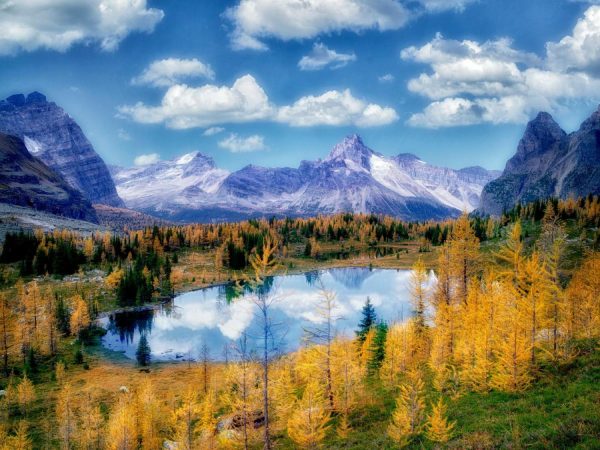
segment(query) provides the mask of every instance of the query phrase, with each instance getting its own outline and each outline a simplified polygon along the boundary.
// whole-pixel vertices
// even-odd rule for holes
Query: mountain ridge
[[[251,164],[231,173],[217,168],[211,158],[204,157],[211,162],[203,170],[186,175],[185,164],[202,154],[197,152],[138,168],[111,168],[117,189],[128,207],[172,220],[208,219],[211,214],[215,220],[223,220],[270,215],[308,216],[321,213],[350,212],[370,212],[388,214],[414,220],[439,219],[458,215],[463,209],[472,210],[478,205],[479,195],[485,184],[497,175],[494,171],[488,171],[482,168],[448,169],[429,165],[415,156],[412,163],[399,162],[367,147],[360,136],[353,134],[336,144],[325,158],[312,161],[302,160],[298,167],[263,167]],[[411,164],[422,166],[426,169],[411,169],[416,175],[412,178],[408,169]]]

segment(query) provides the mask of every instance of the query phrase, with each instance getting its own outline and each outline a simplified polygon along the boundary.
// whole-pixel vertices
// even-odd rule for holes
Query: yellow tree
[[[455,422],[449,422],[446,413],[446,407],[441,397],[440,397],[437,403],[433,404],[431,413],[427,416],[426,432],[426,436],[430,441],[442,444],[446,443],[451,438],[453,430],[455,426]]]
[[[531,382],[530,369],[530,343],[523,325],[527,320],[520,300],[511,285],[505,286],[506,291],[503,296],[505,303],[501,308],[501,314],[499,318],[499,326],[504,334],[495,347],[496,367],[491,379],[491,386],[497,389],[510,392],[517,392],[525,390]]]
[[[12,450],[31,450],[33,447],[32,443],[28,435],[28,426],[25,420],[20,420],[17,426],[15,434],[16,435],[6,438],[7,444],[6,448]]]
[[[148,450],[161,447],[162,442],[160,432],[162,428],[162,419],[164,416],[160,403],[156,396],[153,385],[149,379],[144,379],[138,389],[136,397],[139,418],[138,423],[141,439],[141,447]]]
[[[415,328],[413,320],[408,320],[402,323],[397,323],[390,326],[386,339],[385,346],[385,355],[380,374],[381,378],[388,387],[395,387],[398,383],[400,376],[410,369],[414,368],[413,347],[415,339]]]
[[[287,430],[290,437],[299,447],[312,449],[318,448],[324,439],[328,428],[328,423],[330,419],[330,414],[327,408],[323,390],[317,381],[311,381],[305,388],[302,398],[298,403],[294,412],[289,419]]]
[[[425,403],[424,402],[424,384],[419,372],[415,370],[409,372],[407,382],[401,385],[399,394],[396,400],[396,407],[393,413],[392,418],[387,431],[389,436],[401,447],[407,446],[412,440],[422,432],[423,428]]]
[[[9,358],[13,350],[14,340],[13,329],[15,325],[15,315],[9,301],[9,297],[4,293],[0,293],[0,349],[2,353],[3,369],[6,376],[9,374]]]
[[[85,450],[95,450],[103,448],[105,430],[104,427],[104,418],[100,407],[92,397],[89,395],[77,410],[79,418],[78,428],[79,430],[76,437],[78,448]]]
[[[576,271],[567,290],[567,298],[565,324],[566,332],[570,338],[591,338],[600,336],[600,299],[598,295],[600,291],[600,253],[594,253],[586,259],[580,268]]]
[[[521,238],[522,229],[520,221],[517,221],[512,227],[504,245],[496,255],[497,258],[502,264],[499,275],[510,282],[513,286],[517,287],[521,281],[524,261],[524,245]]]
[[[61,445],[61,449],[66,450],[70,450],[73,446],[76,435],[75,401],[72,387],[70,383],[65,383],[58,394],[56,404],[56,416]]]
[[[213,389],[211,387],[205,395],[200,405],[200,444],[199,448],[210,450],[214,449],[217,443],[215,437],[215,433],[218,421],[215,416],[216,410],[218,409],[217,400]]]
[[[256,418],[256,411],[260,411],[260,370],[256,363],[252,362],[245,348],[245,337],[242,337],[244,350],[240,350],[240,361],[227,366],[225,372],[225,385],[227,389],[222,395],[221,399],[223,404],[232,413],[232,422],[238,423],[237,432],[231,434],[231,439],[236,444],[245,449],[255,440],[255,431],[254,422]],[[279,404],[283,407],[289,404],[290,400],[287,394],[289,386],[283,371],[277,371],[274,377],[273,398],[278,417],[280,413]]]
[[[119,394],[119,397],[110,415],[108,423],[107,443],[107,448],[111,450],[132,450],[137,449],[138,439],[138,433],[136,427],[136,421],[135,406],[130,393],[124,392]]]
[[[450,237],[448,241],[450,261],[450,273],[456,284],[456,295],[463,303],[467,303],[469,282],[475,274],[478,264],[480,243],[471,227],[469,217],[465,211],[454,223]]]
[[[87,304],[79,294],[70,299],[72,310],[70,321],[70,326],[71,332],[77,336],[79,336],[81,332],[89,326],[91,322]]]
[[[547,324],[545,319],[552,287],[552,284],[545,263],[541,260],[538,252],[534,251],[530,258],[527,259],[524,265],[522,285],[521,287],[523,299],[526,302],[524,306],[527,311],[529,326],[530,346],[531,360],[532,366],[536,361],[536,349],[538,344],[539,330],[546,328]]]
[[[180,406],[174,411],[172,419],[174,432],[174,439],[183,450],[194,450],[197,444],[200,431],[198,425],[201,410],[198,402],[196,393],[190,389],[183,395]]]
[[[22,379],[17,388],[17,395],[18,403],[23,413],[23,414],[27,415],[31,404],[35,399],[35,391],[33,383],[29,379],[25,373]]]
[[[428,331],[425,318],[428,293],[428,276],[425,265],[421,257],[413,264],[410,280],[410,293],[414,316],[413,321],[414,331],[413,354],[418,360],[425,359],[428,353],[429,344],[428,341]]]

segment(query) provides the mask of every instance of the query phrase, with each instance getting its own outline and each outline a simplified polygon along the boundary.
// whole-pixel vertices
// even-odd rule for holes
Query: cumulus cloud
[[[246,122],[270,118],[273,113],[273,108],[266,94],[262,88],[251,75],[245,75],[236,80],[232,86],[218,86],[209,84],[199,87],[190,87],[184,84],[171,86],[165,94],[160,106],[148,106],[142,103],[131,106],[123,106],[119,108],[120,114],[130,117],[136,122],[149,124],[158,123],[165,123],[168,127],[176,129],[184,129],[198,127],[209,127],[217,124]]]
[[[0,4],[0,54],[13,54],[23,51],[34,51],[40,49],[45,49],[63,52],[75,44],[98,43],[103,51],[114,51],[121,41],[133,32],[152,32],[157,23],[164,17],[163,11],[155,8],[147,8],[146,0],[88,0],[84,1],[68,0],[2,0]]]
[[[407,22],[409,13],[402,3],[394,0],[280,0],[276,2],[269,0],[241,0],[237,5],[227,10],[225,15],[234,25],[232,36],[232,44],[234,48],[264,50],[267,46],[259,40],[266,37],[273,37],[283,40],[312,38],[321,34],[345,30],[358,31],[368,29],[390,30],[399,28]]]
[[[321,125],[337,126],[346,125],[355,125],[361,127],[381,126],[394,122],[399,118],[394,109],[374,104],[370,104],[353,96],[349,90],[339,91],[335,90],[329,91],[319,96],[304,96],[289,106],[281,107],[277,116],[277,120],[294,126],[303,127]]]
[[[263,41],[268,38],[285,40],[313,38],[323,34],[345,31],[360,32],[366,30],[377,30],[382,31],[400,29],[411,19],[423,13],[462,8],[475,0],[302,0],[279,0],[275,2],[271,0],[240,0],[236,5],[226,10],[224,16],[232,23],[231,41],[233,49],[267,50],[267,46]]]
[[[222,140],[218,144],[219,147],[227,150],[233,153],[250,152],[265,150],[266,146],[264,142],[264,137],[259,135],[252,135],[244,138],[239,136],[235,133],[231,133],[228,137]]]
[[[203,132],[203,136],[213,136],[222,133],[226,129],[222,127],[210,127]]]
[[[583,18],[579,19],[571,35],[565,37],[556,43],[549,42],[546,46],[549,66],[555,70],[567,71],[572,70],[582,70],[596,75],[600,75],[600,6],[591,6],[585,13]]]
[[[353,53],[346,54],[342,53],[338,53],[334,50],[330,49],[321,43],[315,43],[310,54],[302,57],[298,64],[299,68],[302,70],[320,70],[329,66],[332,69],[337,69],[346,66],[348,63],[356,60],[356,55]]]
[[[429,65],[432,71],[423,73],[408,82],[408,90],[433,100],[422,112],[412,115],[408,121],[409,125],[434,128],[489,123],[496,124],[525,122],[539,110],[553,111],[570,102],[600,99],[600,79],[594,76],[590,63],[596,56],[592,51],[586,61],[584,57],[579,58],[574,50],[565,51],[571,59],[557,57],[563,51],[562,46],[574,47],[574,36],[579,36],[575,41],[585,42],[583,29],[590,30],[590,25],[581,26],[582,22],[589,22],[595,16],[589,12],[597,7],[591,7],[577,25],[573,35],[562,40],[557,44],[547,44],[547,53],[544,58],[514,49],[510,40],[502,39],[481,43],[469,40],[459,41],[446,39],[439,34],[430,42],[420,47],[408,47],[401,52],[401,58]]]
[[[150,154],[144,154],[137,156],[134,160],[135,167],[136,166],[144,166],[156,163],[161,160],[160,159],[160,155],[157,153],[154,153]]]
[[[153,62],[138,76],[132,79],[132,84],[143,85],[148,85],[158,87],[168,87],[182,82],[187,79],[202,77],[212,80],[215,75],[210,65],[204,63],[195,58],[189,59],[167,58],[168,59],[157,60]]]
[[[386,125],[397,120],[398,116],[393,108],[382,106],[354,97],[349,90],[339,91],[335,90],[316,96],[306,96],[299,99],[291,105],[286,105],[278,107],[272,104],[264,90],[251,75],[245,75],[234,82],[233,87],[208,85],[194,88],[183,85],[176,85],[169,88],[165,94],[159,106],[148,106],[142,103],[118,108],[120,115],[130,118],[137,122],[150,124],[165,123],[169,128],[182,129],[198,127],[211,127],[227,123],[237,123],[261,120],[279,122],[301,127],[320,125],[336,126],[347,125],[366,127]]]

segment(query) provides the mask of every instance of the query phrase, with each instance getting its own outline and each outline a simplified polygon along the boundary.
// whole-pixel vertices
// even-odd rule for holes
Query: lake
[[[257,349],[259,345],[260,328],[262,323],[255,301],[255,294],[247,291],[236,297],[231,286],[216,286],[178,295],[171,304],[161,306],[154,310],[114,313],[100,320],[100,324],[108,331],[101,341],[106,348],[122,352],[128,357],[133,359],[141,334],[145,333],[151,348],[153,360],[197,360],[204,344],[209,349],[211,360],[223,360],[227,357],[236,358],[230,349],[245,333],[249,349]],[[273,324],[274,346],[280,352],[293,351],[301,345],[305,329],[317,326],[322,320],[316,312],[316,306],[322,297],[321,286],[336,294],[335,325],[337,334],[352,334],[361,318],[361,310],[368,296],[375,307],[379,319],[389,322],[399,321],[411,315],[409,295],[410,271],[360,268],[340,268],[309,272],[304,274],[277,276],[268,281],[269,294],[273,301],[271,308],[271,319]]]

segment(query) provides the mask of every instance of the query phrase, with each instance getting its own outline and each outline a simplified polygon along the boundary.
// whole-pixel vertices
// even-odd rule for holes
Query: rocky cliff
[[[33,92],[26,97],[22,94],[14,95],[0,102],[0,132],[20,137],[24,141],[29,152],[62,175],[69,185],[83,193],[92,203],[99,203],[115,206],[123,206],[124,204],[117,194],[114,183],[104,162],[95,151],[77,123],[61,108],[52,102],[48,102],[45,96],[37,92]]]
[[[81,193],[67,184],[63,177],[47,166],[41,161],[30,154],[20,138],[0,133],[0,203],[4,203],[28,207],[58,215],[97,223],[97,216],[89,201],[85,199]]]
[[[600,108],[586,120],[577,131],[569,134],[563,131],[550,114],[542,112],[528,124],[515,154],[507,163],[502,175],[484,187],[478,212],[485,214],[498,215],[511,208],[518,202],[524,203],[543,198],[553,197],[566,198],[570,196],[578,197],[593,194],[600,194]]]

